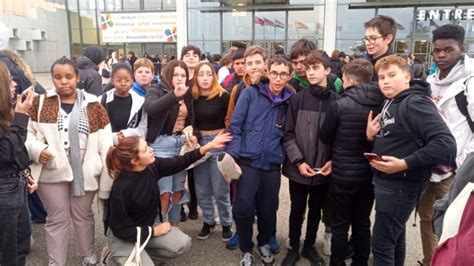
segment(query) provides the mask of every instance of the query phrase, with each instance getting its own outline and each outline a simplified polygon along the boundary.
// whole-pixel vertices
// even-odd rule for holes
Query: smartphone
[[[322,174],[322,169],[320,168],[313,168],[311,169],[317,173],[315,174]]]
[[[21,93],[21,98],[22,102],[26,100],[27,94],[30,90],[33,90],[33,86],[30,86]]]
[[[364,157],[369,161],[375,160],[379,161],[383,161],[383,159],[378,155],[374,153],[363,153]]]

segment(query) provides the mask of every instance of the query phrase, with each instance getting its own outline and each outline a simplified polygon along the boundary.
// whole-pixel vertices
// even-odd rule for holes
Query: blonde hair
[[[378,73],[380,69],[386,69],[390,67],[390,65],[394,65],[406,72],[410,72],[408,63],[406,59],[400,56],[396,55],[389,55],[378,60],[376,64],[375,65],[375,69],[377,73]]]
[[[218,78],[212,64],[206,62],[202,62],[204,63],[201,63],[196,67],[193,79],[192,95],[195,100],[202,96],[197,79],[199,70],[205,65],[209,66],[210,67],[213,78],[210,95],[207,98],[207,100],[210,100],[216,97],[216,96],[220,97],[225,93],[227,93],[226,90],[221,87],[218,82]]]
[[[32,73],[31,69],[24,59],[19,56],[15,51],[7,49],[6,49],[2,51],[16,64],[22,69],[24,73],[27,78],[32,84],[34,86],[38,85],[36,79]]]
[[[145,58],[140,58],[135,61],[134,66],[133,65],[135,72],[138,68],[143,67],[150,68],[153,74],[154,72],[154,66],[153,62],[149,59],[144,57]]]
[[[244,53],[244,58],[258,54],[260,54],[265,62],[266,60],[266,51],[262,46],[258,45],[254,45],[247,47]]]

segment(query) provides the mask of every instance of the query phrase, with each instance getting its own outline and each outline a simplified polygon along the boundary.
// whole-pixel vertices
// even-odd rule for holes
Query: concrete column
[[[181,49],[188,44],[187,22],[187,1],[176,1],[176,7],[177,19],[176,23],[177,29],[177,58],[180,58]]]
[[[325,0],[325,12],[324,21],[325,19],[324,28],[324,36],[323,45],[322,49],[326,51],[330,55],[333,50],[335,49],[336,45],[336,39],[337,17],[337,0]]]

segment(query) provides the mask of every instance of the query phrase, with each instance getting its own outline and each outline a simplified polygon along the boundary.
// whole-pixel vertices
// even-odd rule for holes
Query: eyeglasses
[[[447,47],[443,49],[436,48],[432,50],[431,55],[437,55],[441,53],[442,52],[447,53],[445,54],[449,54],[455,51],[455,48],[451,47]]]
[[[366,36],[361,39],[364,42],[368,42],[369,44],[373,44],[378,40],[376,39],[384,38],[383,36]]]
[[[289,75],[289,73],[285,72],[283,72],[279,73],[275,71],[271,71],[269,74],[270,77],[274,79],[275,79],[279,76],[282,79],[286,79]]]

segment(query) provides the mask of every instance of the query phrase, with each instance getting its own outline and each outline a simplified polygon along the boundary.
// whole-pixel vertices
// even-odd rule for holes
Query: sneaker
[[[212,231],[213,230],[215,225],[210,225],[206,223],[204,223],[202,228],[197,237],[199,239],[203,240],[207,239],[210,235]]]
[[[111,254],[110,249],[109,251],[108,246],[105,246],[102,250],[100,260],[100,265],[103,266],[103,265],[107,265],[108,260]]]
[[[268,244],[270,247],[271,253],[274,254],[278,254],[280,251],[280,245],[276,237],[276,235],[273,235],[270,240]]]
[[[243,254],[242,253],[242,258],[240,262],[240,265],[243,266],[252,266],[254,263],[254,258],[252,254],[248,252],[247,252]]]
[[[331,243],[332,233],[326,233],[324,234],[323,245],[323,254],[327,256],[331,256]]]
[[[257,253],[259,256],[261,260],[264,265],[273,265],[275,260],[270,249],[270,245],[268,244],[267,244],[257,248]]]
[[[238,248],[239,246],[240,238],[239,240],[239,235],[236,233],[234,233],[231,239],[227,241],[226,246],[226,248],[230,250],[234,250]]]
[[[181,212],[180,216],[181,214],[180,222],[186,222],[187,220],[187,216],[186,214],[183,206],[181,206]]]
[[[296,263],[300,258],[299,251],[295,249],[289,249],[281,264],[283,266],[292,266],[296,265]]]
[[[233,236],[233,233],[231,229],[231,226],[222,226],[222,237],[221,235],[222,240],[226,242],[230,240]]]
[[[94,253],[92,256],[86,257],[83,258],[82,263],[83,266],[94,266],[99,265],[99,262],[97,257]]]
[[[301,256],[309,260],[312,266],[323,266],[325,265],[324,261],[320,256],[316,250],[315,247],[304,247],[301,253]]]

